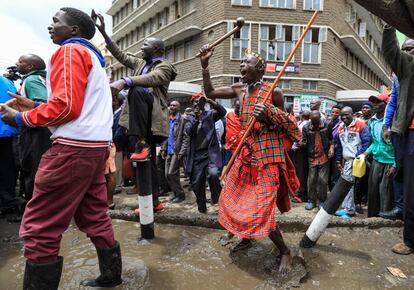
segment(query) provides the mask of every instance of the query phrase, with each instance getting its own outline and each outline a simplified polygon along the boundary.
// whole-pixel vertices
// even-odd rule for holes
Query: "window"
[[[171,62],[178,62],[183,60],[188,59],[193,57],[192,43],[192,39],[190,38],[180,42],[176,43],[173,45],[166,47],[165,52],[165,58],[169,60]]]
[[[278,83],[279,88],[281,88],[283,90],[287,89],[287,90],[291,89],[291,80],[280,80],[279,85]]]
[[[310,81],[304,80],[303,83],[303,89],[306,90],[317,91],[318,87],[317,89],[317,81]]]
[[[193,56],[192,47],[192,41],[190,40],[188,40],[184,42],[184,59],[188,59],[192,57]]]
[[[241,29],[241,30],[234,34],[231,39],[231,58],[234,59],[242,59],[246,49],[251,47],[250,46],[250,24],[245,24]],[[233,29],[237,25],[234,23],[229,23],[229,30]]]
[[[136,28],[136,34],[135,32],[136,37],[135,41],[138,41],[140,39],[141,27],[139,26],[137,27]]]
[[[185,55],[184,54],[184,43],[181,44],[177,46],[175,46],[174,53],[174,61],[177,62],[183,60],[184,60]]]
[[[151,32],[151,27],[150,22],[146,22],[145,24],[144,22],[144,37],[149,35]]]
[[[157,29],[157,25],[156,20],[158,19],[154,18],[150,18],[149,20],[150,32],[151,33],[155,32]]]
[[[135,34],[135,30],[133,30],[130,34],[130,44],[132,45],[134,42]]]
[[[173,47],[171,46],[169,46],[165,48],[165,57],[168,61],[173,62],[174,62],[174,54]]]
[[[304,10],[323,10],[323,0],[304,0]]]
[[[190,12],[192,11],[193,7],[193,0],[181,0],[181,15],[185,15]]]
[[[288,90],[291,89],[291,80],[281,79],[278,84],[277,86],[281,89],[283,90],[284,89]],[[275,79],[273,78],[263,78],[263,81],[265,81],[271,84],[273,83]]]
[[[234,84],[243,82],[242,81],[240,77],[239,77],[232,77],[232,83]]]
[[[268,60],[273,61],[285,61],[288,57],[292,50],[295,42],[299,37],[299,26],[268,25],[260,25],[260,54]]]
[[[160,13],[157,14],[158,24],[158,28],[160,28],[166,25],[167,25],[168,20],[167,16],[168,17],[167,11],[165,8],[164,11]]]
[[[250,6],[252,5],[251,0],[232,0],[231,3],[233,5],[246,6]]]
[[[142,4],[140,2],[142,1],[138,0],[133,0],[133,9],[139,8],[138,7]]]
[[[113,17],[113,27],[115,27],[117,25],[118,21],[118,13],[116,13]]]
[[[305,37],[304,42],[302,48],[303,48],[302,57],[302,63],[306,63],[319,64],[321,61],[321,43],[327,41],[327,27],[321,28],[311,28]]]
[[[357,15],[356,14],[356,10],[351,6],[353,5],[347,4],[347,6],[345,14],[345,19],[348,23],[353,24],[356,22]]]
[[[130,2],[128,5],[128,14],[132,13],[134,9],[133,4],[133,2]]]
[[[171,7],[172,7],[174,15],[174,20],[180,18],[180,15],[178,7],[178,3],[177,1],[173,3]]]
[[[295,0],[260,0],[260,6],[263,7],[281,8],[294,9],[295,7]]]

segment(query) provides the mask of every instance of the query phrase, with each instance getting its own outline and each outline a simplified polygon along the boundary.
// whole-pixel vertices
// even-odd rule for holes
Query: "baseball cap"
[[[369,97],[369,101],[373,102],[378,101],[382,101],[388,104],[390,98],[388,94],[384,93],[380,93],[382,94],[379,94],[375,96],[373,96],[373,95]]]

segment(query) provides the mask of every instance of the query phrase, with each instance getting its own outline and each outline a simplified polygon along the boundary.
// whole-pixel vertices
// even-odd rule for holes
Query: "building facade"
[[[328,111],[335,104],[338,90],[340,101],[355,104],[367,97],[357,93],[363,91],[369,94],[377,92],[390,85],[390,69],[386,64],[380,51],[383,26],[383,22],[351,0],[115,0],[107,13],[113,17],[113,39],[123,50],[137,54],[145,38],[155,36],[164,40],[166,44],[165,56],[176,66],[179,72],[176,80],[189,83],[201,84],[201,72],[199,60],[194,57],[202,45],[212,42],[233,28],[238,17],[245,17],[245,24],[240,31],[216,47],[210,66],[211,77],[215,86],[227,86],[239,81],[239,66],[247,47],[259,53],[267,60],[268,64],[265,79],[270,81],[274,79],[316,8],[321,12],[289,66],[279,85],[283,89],[287,101],[293,104],[296,112],[306,109],[311,98],[323,98],[323,111]],[[132,72],[115,61],[111,67],[113,79],[118,79]]]

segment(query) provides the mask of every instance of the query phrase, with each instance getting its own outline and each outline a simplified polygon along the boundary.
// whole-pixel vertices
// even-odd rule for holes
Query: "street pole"
[[[154,239],[154,220],[153,203],[151,175],[151,160],[142,162],[135,162],[136,166],[136,180],[138,184],[139,191],[138,202],[140,211],[139,214],[141,234],[141,239]]]
[[[348,193],[354,184],[354,182],[348,181],[341,177],[340,177],[331,192],[328,198],[313,220],[311,224],[300,242],[300,246],[304,248],[310,248],[314,246],[329,224],[333,216],[340,206]]]

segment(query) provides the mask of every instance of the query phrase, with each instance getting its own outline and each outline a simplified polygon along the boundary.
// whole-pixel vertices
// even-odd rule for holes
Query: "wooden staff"
[[[313,15],[309,22],[305,28],[301,36],[295,45],[289,56],[285,62],[281,70],[278,74],[270,89],[267,93],[262,103],[265,104],[269,99],[273,93],[273,91],[277,85],[294,55],[304,39],[307,33],[316,19],[319,12],[316,10]],[[235,160],[241,149],[245,141],[253,128],[256,121],[256,119],[253,115],[249,121],[249,124],[237,147],[227,165],[220,178],[222,180],[224,179]]]
[[[236,27],[231,30],[221,37],[212,43],[209,47],[210,50],[219,44],[232,35],[239,31],[243,26],[245,22],[244,18],[243,17],[239,17],[236,21]],[[201,54],[197,52],[196,57],[200,57]]]

